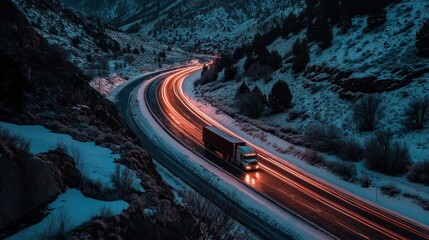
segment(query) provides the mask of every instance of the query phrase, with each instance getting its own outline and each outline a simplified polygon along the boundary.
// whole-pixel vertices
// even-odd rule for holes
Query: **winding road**
[[[202,125],[213,125],[232,135],[236,135],[232,131],[219,124],[191,103],[184,91],[184,82],[187,77],[201,69],[202,65],[193,65],[170,73],[151,82],[145,92],[146,103],[151,112],[161,126],[172,136],[180,141],[182,145],[195,152],[239,179],[245,184],[254,189],[294,214],[325,230],[334,236],[343,239],[429,239],[429,229],[401,216],[335,188],[314,177],[254,144],[247,142],[257,151],[260,164],[262,168],[260,171],[245,173],[226,162],[216,155],[205,150],[201,140],[202,136]],[[138,129],[127,108],[128,94],[135,85],[129,86],[120,92],[118,106],[122,109],[122,113],[133,130],[138,133]],[[153,154],[162,154],[164,158],[167,153],[157,153],[155,145],[148,150]],[[282,238],[281,233],[271,237],[272,239]],[[141,136],[145,143],[149,140]],[[262,234],[266,238],[271,236]]]

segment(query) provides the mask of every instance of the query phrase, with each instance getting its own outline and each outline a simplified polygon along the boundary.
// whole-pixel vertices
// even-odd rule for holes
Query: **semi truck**
[[[211,151],[216,151],[220,153],[224,159],[231,162],[235,165],[239,167],[244,171],[259,170],[259,165],[257,159],[257,155],[252,147],[246,145],[246,143],[230,135],[215,127],[211,126],[203,126],[203,132],[202,139],[204,143],[205,148]]]

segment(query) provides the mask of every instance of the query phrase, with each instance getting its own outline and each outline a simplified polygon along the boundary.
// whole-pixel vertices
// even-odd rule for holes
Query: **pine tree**
[[[416,35],[416,44],[415,44],[418,51],[419,55],[427,57],[429,57],[429,19],[427,19],[419,30]]]
[[[326,18],[322,17],[317,17],[315,21],[314,22],[310,22],[307,29],[307,36],[309,41],[316,41],[321,49],[325,49],[331,46],[332,44],[333,37],[333,33],[331,27]]]
[[[225,81],[227,81],[235,79],[235,77],[237,73],[237,68],[234,66],[229,66],[231,67],[226,67],[225,70],[224,74],[225,78]]]
[[[270,65],[274,71],[275,71],[281,68],[282,66],[282,59],[278,51],[273,50],[275,51],[272,51],[268,59],[268,65]]]
[[[297,39],[293,46],[293,51],[292,49],[293,54],[293,58],[292,69],[296,74],[305,70],[305,68],[309,62],[310,58],[309,53],[308,43],[306,39],[301,40]]]
[[[253,94],[253,98],[254,97],[258,100],[259,104],[261,104],[263,106],[267,105],[267,101],[266,96],[262,93],[261,89],[257,86],[256,86],[252,89],[251,93]]]
[[[268,96],[268,104],[272,109],[273,111],[277,113],[283,111],[288,108],[289,108],[292,100],[292,95],[290,90],[289,87],[286,82],[280,80],[274,84]]]
[[[250,90],[246,83],[243,81],[239,87],[236,91],[236,98],[240,97],[242,95],[250,92]]]

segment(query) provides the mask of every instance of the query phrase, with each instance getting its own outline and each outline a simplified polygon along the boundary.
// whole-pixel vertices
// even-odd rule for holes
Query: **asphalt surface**
[[[198,154],[204,156],[207,160],[220,167],[254,189],[267,196],[296,214],[322,228],[341,239],[427,239],[429,235],[429,230],[411,221],[362,201],[316,180],[310,176],[295,169],[286,167],[271,160],[269,155],[259,151],[259,160],[263,167],[262,171],[245,173],[226,162],[213,153],[206,151],[201,142],[201,132],[202,126],[207,125],[207,119],[198,115],[184,104],[180,97],[176,96],[175,92],[180,86],[171,85],[166,87],[166,94],[158,88],[163,81],[159,79],[151,84],[147,90],[146,95],[147,104],[162,126],[167,131],[184,145]],[[165,103],[169,97],[169,104]]]
[[[116,105],[122,115],[130,127],[140,140],[145,149],[159,162],[176,176],[183,180],[187,184],[221,208],[229,214],[236,220],[251,230],[264,239],[294,239],[289,233],[282,231],[261,219],[259,216],[244,208],[239,204],[219,190],[212,186],[210,182],[206,182],[205,180],[200,178],[189,169],[181,165],[179,161],[170,156],[168,152],[157,146],[139,127],[132,116],[129,106],[129,95],[134,88],[138,86],[141,82],[161,73],[157,73],[143,78],[130,84],[124,88],[118,93]],[[235,167],[229,166],[230,171],[234,171]],[[223,161],[217,162],[222,163]]]

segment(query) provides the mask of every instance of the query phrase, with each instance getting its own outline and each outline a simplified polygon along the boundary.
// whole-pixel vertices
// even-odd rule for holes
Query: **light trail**
[[[374,205],[353,195],[346,193],[327,184],[321,182],[315,177],[303,172],[277,156],[256,145],[246,141],[250,145],[257,150],[259,158],[265,163],[260,163],[264,172],[273,178],[277,179],[288,186],[293,188],[313,199],[312,206],[304,201],[299,201],[298,197],[290,194],[282,190],[277,189],[277,192],[286,195],[306,208],[319,213],[334,211],[346,217],[353,224],[347,224],[339,219],[333,221],[341,228],[367,240],[368,236],[360,232],[360,224],[370,229],[370,232],[377,232],[386,238],[393,239],[407,239],[403,235],[364,216],[355,211],[358,211],[377,219],[383,219],[383,221],[406,231],[422,239],[429,239],[429,234],[427,228],[402,217],[390,211]],[[183,87],[185,79],[191,74],[201,69],[202,65],[195,65],[176,72],[167,77],[158,87],[159,99],[162,99],[159,103],[164,115],[172,124],[175,129],[188,139],[192,141],[199,146],[203,147],[201,140],[202,126],[197,124],[196,118],[204,125],[213,125],[234,136],[243,140],[242,138],[212,119],[206,114],[195,106],[189,101]],[[250,186],[255,187],[259,180],[259,173],[256,173],[256,180],[246,173],[243,182]],[[322,206],[328,207],[332,210],[322,210]],[[190,115],[184,115],[186,111],[190,112]],[[318,202],[319,206],[313,206]],[[313,189],[306,187],[310,185]],[[299,180],[292,180],[293,177]]]

